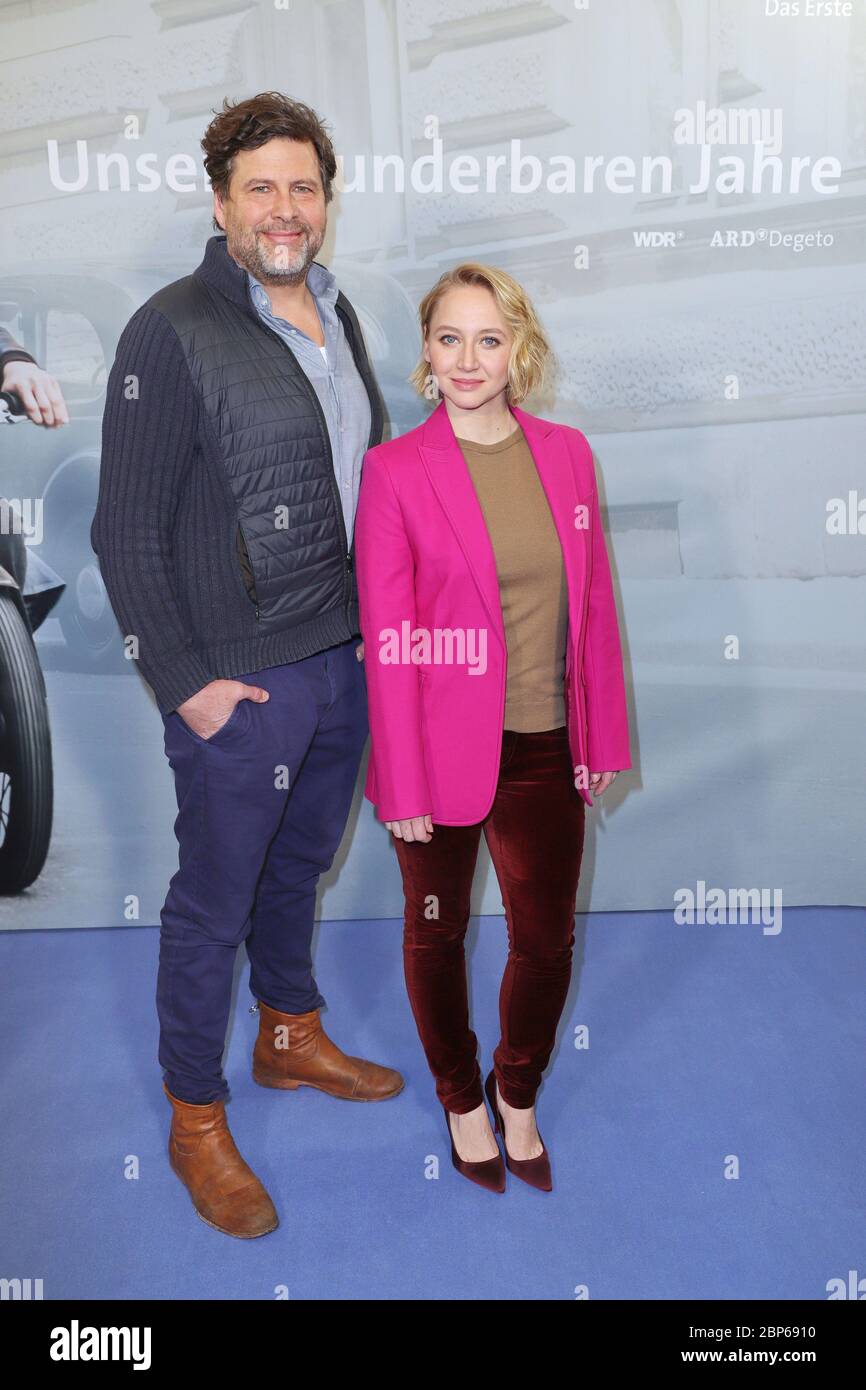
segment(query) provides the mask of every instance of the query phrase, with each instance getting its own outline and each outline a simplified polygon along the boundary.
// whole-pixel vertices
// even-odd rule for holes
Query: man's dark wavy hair
[[[337,172],[336,159],[331,141],[321,120],[313,109],[278,92],[272,90],[233,104],[224,99],[222,110],[215,115],[200,143],[205,154],[204,165],[213,188],[224,200],[228,195],[234,156],[238,151],[256,148],[276,137],[311,142],[316,151],[326,204],[333,198],[332,182]],[[222,230],[214,216],[213,225],[218,232]]]

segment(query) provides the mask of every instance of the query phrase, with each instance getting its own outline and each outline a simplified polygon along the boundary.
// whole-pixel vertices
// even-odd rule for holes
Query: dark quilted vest
[[[237,556],[263,633],[295,626],[329,610],[357,602],[353,546],[349,549],[325,419],[314,389],[288,345],[260,320],[248,291],[245,271],[227,255],[223,237],[212,237],[197,271],[157,292],[149,303],[170,321],[182,345],[194,385],[220,452],[238,517]],[[353,308],[340,292],[335,304],[371,404],[370,448],[381,442],[384,411]]]

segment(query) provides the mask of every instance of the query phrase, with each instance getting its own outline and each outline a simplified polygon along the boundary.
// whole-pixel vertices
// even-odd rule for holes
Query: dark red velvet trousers
[[[439,1099],[449,1110],[465,1114],[484,1100],[475,1033],[470,1026],[464,943],[470,912],[470,895],[482,831],[486,840],[504,903],[508,940],[508,957],[499,993],[500,1039],[492,1057],[500,1092],[506,1103],[519,1108],[531,1107],[551,1053],[570,982],[576,897],[583,846],[585,804],[575,787],[566,727],[528,734],[504,729],[499,777],[493,805],[484,822],[466,826],[438,825],[429,842],[394,840],[405,892],[403,955],[408,996]]]

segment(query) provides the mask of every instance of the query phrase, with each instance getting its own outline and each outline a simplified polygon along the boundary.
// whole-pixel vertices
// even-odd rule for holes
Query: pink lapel
[[[457,538],[504,652],[505,638],[495,557],[477,495],[443,400],[428,418],[419,448],[427,475]],[[578,496],[571,457],[563,429],[513,405],[508,407],[523,430],[549,503],[563,551],[569,595],[569,625],[572,644],[577,642],[582,615],[586,566],[584,537],[575,525],[577,507],[582,500]]]

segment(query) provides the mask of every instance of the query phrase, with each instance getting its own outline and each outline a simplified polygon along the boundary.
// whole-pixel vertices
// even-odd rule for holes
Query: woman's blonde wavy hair
[[[451,288],[482,285],[490,290],[513,337],[509,359],[506,398],[510,404],[518,404],[543,383],[545,370],[551,350],[529,298],[515,279],[501,269],[472,262],[465,262],[445,272],[420,302],[418,309],[422,338],[427,338],[435,309],[442,295]],[[436,394],[430,364],[422,356],[408,380],[419,394],[432,399]]]

